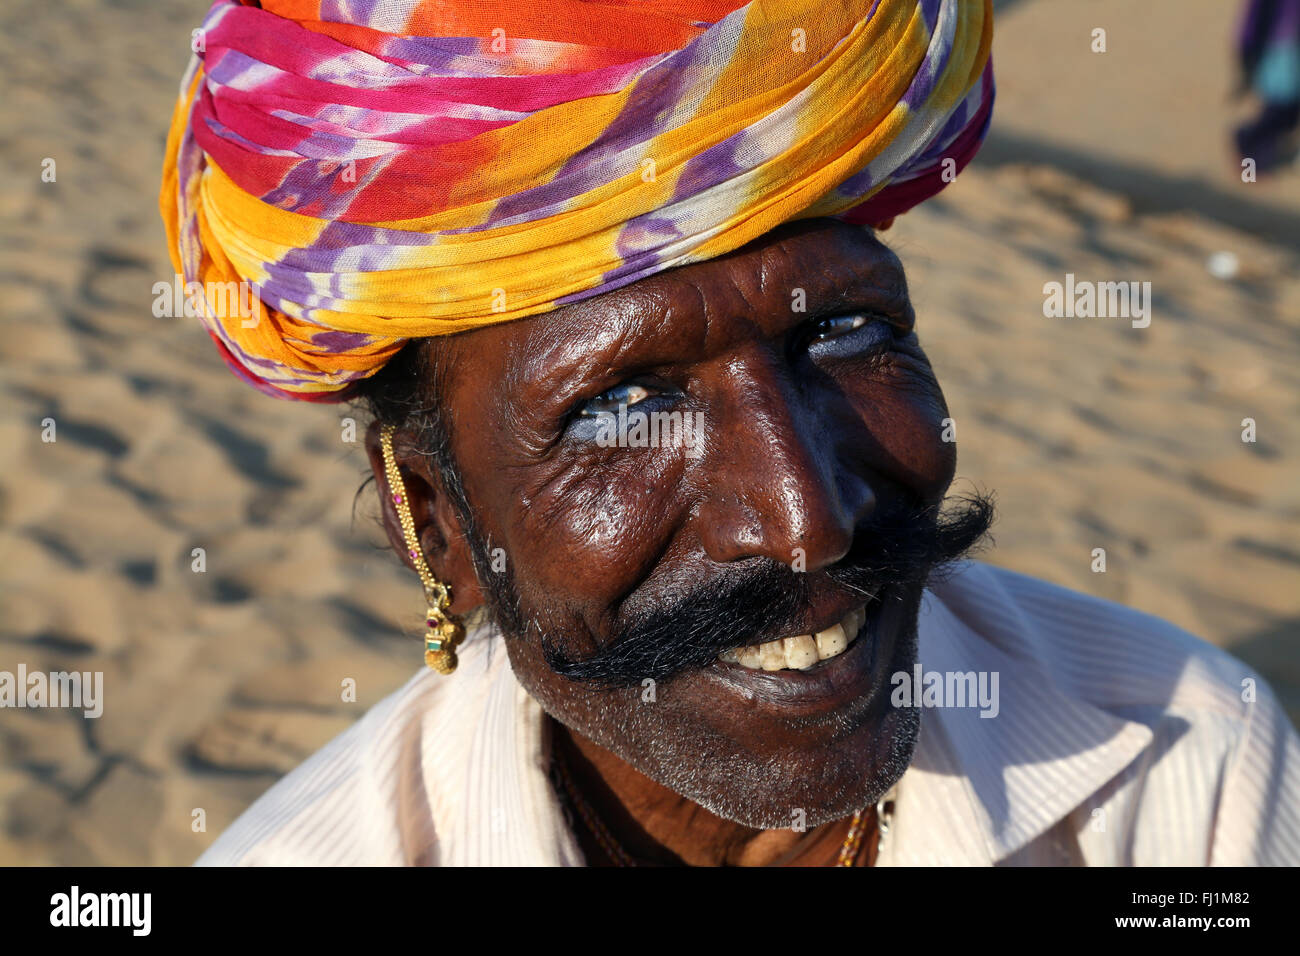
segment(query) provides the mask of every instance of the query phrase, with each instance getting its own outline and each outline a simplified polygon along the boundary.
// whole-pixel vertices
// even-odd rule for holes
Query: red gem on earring
[[[402,503],[402,496],[399,494],[393,494],[393,500],[397,503]]]
[[[410,556],[413,558],[417,557],[417,551],[413,549],[409,551]]]

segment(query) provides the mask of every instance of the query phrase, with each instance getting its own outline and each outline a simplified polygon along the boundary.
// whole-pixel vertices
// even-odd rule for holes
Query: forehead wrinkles
[[[853,288],[878,287],[893,298],[904,289],[900,263],[892,252],[881,244],[834,232],[817,231],[796,234],[718,263],[727,267],[722,275],[727,293],[710,297],[708,304],[715,314],[715,324],[724,328],[735,321],[747,328],[757,327],[764,336],[781,335],[793,325],[841,305]],[[794,312],[797,290],[802,290],[802,311]]]
[[[654,332],[664,321],[671,308],[667,297],[655,286],[637,286],[614,291],[554,312],[534,324],[514,350],[523,360],[513,363],[514,375],[521,383],[548,393],[562,389],[574,381],[606,373],[639,344],[654,337]]]
[[[652,367],[702,359],[709,350],[709,330],[716,307],[716,290],[726,279],[724,262],[709,262],[702,273],[691,266],[673,270],[540,317],[512,350],[523,358],[512,369],[532,387],[550,390],[631,366]]]
[[[798,233],[762,249],[761,278],[775,296],[783,294],[787,297],[796,286],[804,288],[812,306],[815,298],[831,299],[853,284],[862,285],[878,284],[886,276],[901,271],[900,262],[889,249],[867,234],[837,230]]]
[[[759,331],[762,336],[778,335],[819,308],[843,298],[852,286],[877,285],[895,294],[902,286],[901,264],[892,252],[871,237],[855,233],[811,229],[766,244],[671,272],[655,279],[664,283],[668,305],[662,320],[672,327],[680,345],[687,336],[701,360],[728,346],[738,334]],[[794,291],[801,288],[805,295],[805,313],[793,313]]]

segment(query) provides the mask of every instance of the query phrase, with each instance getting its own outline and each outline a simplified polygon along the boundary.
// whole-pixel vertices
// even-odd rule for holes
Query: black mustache
[[[610,687],[634,687],[647,678],[661,681],[683,670],[707,665],[723,651],[788,635],[811,602],[810,574],[798,572],[779,562],[766,560],[747,566],[745,572],[703,585],[674,604],[657,608],[624,631],[610,646],[580,661],[569,657],[543,635],[542,648],[546,663],[562,677]],[[996,511],[991,496],[977,492],[947,500],[955,505],[944,512],[939,505],[920,509],[904,505],[876,513],[857,531],[852,549],[839,563],[823,571],[835,585],[858,595],[917,592],[934,573],[968,553],[985,538]]]

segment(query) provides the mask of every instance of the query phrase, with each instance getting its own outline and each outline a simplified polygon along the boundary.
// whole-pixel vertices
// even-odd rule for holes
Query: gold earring
[[[381,446],[389,489],[399,517],[408,553],[423,584],[428,605],[426,620],[425,663],[440,674],[451,674],[457,666],[456,648],[464,638],[465,632],[462,622],[448,611],[451,603],[451,587],[434,578],[425,561],[417,539],[404,484],[394,458],[392,446],[393,426],[384,424],[381,429]]]

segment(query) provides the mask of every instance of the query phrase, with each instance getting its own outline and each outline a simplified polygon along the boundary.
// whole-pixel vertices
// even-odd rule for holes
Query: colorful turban
[[[458,0],[262,0],[259,6],[216,0],[200,29],[169,134],[161,203],[175,269],[186,283],[255,283],[252,316],[202,305],[203,321],[232,369],[258,388],[281,397],[332,402],[383,366],[408,339],[459,332],[541,313],[676,267],[726,254],[787,220],[823,216],[876,226],[939,191],[979,148],[992,111],[991,0]]]

